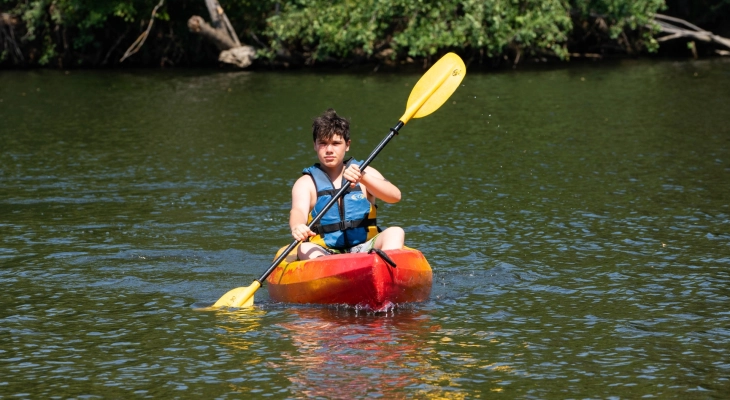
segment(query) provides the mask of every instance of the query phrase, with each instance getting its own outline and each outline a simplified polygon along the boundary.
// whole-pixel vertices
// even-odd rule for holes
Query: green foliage
[[[581,12],[581,17],[586,18],[593,16],[599,16],[608,22],[609,26],[609,34],[612,39],[618,38],[626,29],[642,31],[643,45],[650,51],[656,51],[658,48],[658,43],[654,38],[655,29],[641,29],[652,23],[654,16],[657,12],[665,7],[664,0],[636,0],[632,1],[622,0],[573,0],[575,8]]]
[[[601,18],[609,25],[609,38],[616,39],[627,30],[639,31],[641,39],[637,41],[636,46],[646,48],[651,52],[657,51],[659,45],[653,36],[659,30],[655,27],[646,30],[646,26],[651,26],[655,14],[666,6],[664,0],[636,0],[632,1],[622,0],[573,0],[573,7],[580,13],[578,18],[585,19],[593,17]]]
[[[280,12],[268,18],[267,34],[277,46],[290,51],[301,51],[312,60],[331,58],[346,58],[359,55],[369,56],[389,55],[393,58],[404,57],[427,57],[453,48],[490,57],[507,53],[553,55],[563,58],[568,57],[567,41],[573,30],[573,22],[600,17],[607,26],[609,38],[616,40],[626,30],[640,32],[645,47],[654,50],[659,46],[653,37],[654,31],[646,28],[651,22],[655,13],[664,7],[664,0],[412,0],[371,0],[363,1],[341,0],[290,0],[281,2]],[[274,51],[263,54],[272,57]]]
[[[152,1],[136,0],[38,0],[13,2],[4,0],[2,5],[14,4],[9,9],[10,13],[20,16],[25,23],[26,33],[23,37],[23,41],[30,44],[38,50],[37,64],[46,65],[51,63],[70,47],[81,53],[86,53],[94,50],[88,48],[89,44],[93,47],[103,29],[114,18],[122,24],[129,24],[137,22],[136,8],[146,9]]]
[[[104,59],[105,52],[116,51],[115,58],[146,29],[152,11],[160,0],[0,0],[0,9],[20,18],[24,23],[25,33],[22,37],[22,46],[31,54],[31,62],[43,65],[67,62],[96,65]],[[187,31],[186,21],[193,15],[200,15],[207,19],[208,13],[203,0],[166,0],[155,16],[154,29],[150,37],[162,38],[157,46],[148,39],[142,52],[161,53],[158,57],[168,60],[172,58],[170,52],[178,52],[176,58],[185,58],[184,49],[193,49],[201,39]],[[247,31],[260,32],[265,28],[266,19],[275,7],[275,2],[267,0],[220,0],[240,36]]]
[[[488,56],[498,55],[509,45],[523,50],[548,52],[563,57],[567,54],[564,44],[572,26],[567,2],[563,0],[496,0],[492,1],[464,0],[437,1],[431,0],[375,0],[361,1],[293,0],[282,3],[281,13],[269,17],[267,34],[280,45],[291,49],[300,48],[310,51],[312,58],[337,57],[349,57],[358,52],[368,56],[386,49],[393,49],[392,56],[405,55],[412,57],[424,57],[433,55],[442,50],[464,48],[485,51]]]
[[[623,0],[573,0],[573,7],[581,13],[583,17],[588,17],[594,15],[600,16],[609,22],[610,25],[611,37],[616,38],[624,28],[636,29],[650,22],[653,18],[657,11],[664,7],[664,0],[635,0],[631,1]]]
[[[523,55],[555,56],[566,60],[570,53],[568,46],[575,45],[576,27],[593,26],[593,21],[600,20],[601,35],[618,43],[641,42],[634,48],[654,50],[658,47],[651,24],[654,15],[666,6],[662,0],[220,0],[242,41],[258,47],[260,57],[272,60],[282,54],[298,55],[307,62],[327,60],[401,60],[411,58],[426,58],[450,51],[481,58]],[[50,65],[63,64],[99,65],[107,60],[118,60],[120,54],[146,28],[152,10],[160,0],[0,0],[0,9],[20,18],[24,23],[21,46],[32,64]],[[169,62],[194,63],[199,60],[215,58],[204,52],[216,49],[200,45],[201,38],[187,31],[186,20],[193,15],[209,16],[203,0],[167,0],[156,16],[153,30],[141,52],[128,62],[150,63]],[[709,4],[720,10],[730,10],[730,0],[696,0],[691,4]],[[0,62],[8,60],[6,49],[0,48],[4,55]],[[605,43],[603,39],[593,42]]]

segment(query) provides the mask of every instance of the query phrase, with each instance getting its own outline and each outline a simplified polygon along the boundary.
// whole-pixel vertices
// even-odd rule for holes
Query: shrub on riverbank
[[[508,1],[446,0],[442,1],[394,0],[333,1],[319,0],[230,0],[222,4],[241,40],[258,48],[258,64],[296,65],[322,63],[397,63],[425,60],[444,51],[453,50],[472,60],[484,63],[507,59],[511,64],[527,59],[568,59],[572,55],[637,54],[654,51],[658,48],[651,25],[654,15],[665,7],[664,0],[524,0]],[[188,31],[186,22],[191,15],[206,15],[205,0],[181,0],[166,3],[158,0],[0,0],[0,65],[52,66],[59,67],[116,65],[124,51],[148,26],[151,10],[161,3],[144,46],[139,53],[125,61],[123,65],[195,65],[216,64],[217,55],[213,47]],[[714,7],[717,23],[729,20],[730,0],[708,0],[689,3]]]

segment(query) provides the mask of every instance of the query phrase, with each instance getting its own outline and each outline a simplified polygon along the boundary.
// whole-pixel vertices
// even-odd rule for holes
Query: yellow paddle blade
[[[249,286],[236,288],[231,290],[225,294],[215,303],[210,308],[220,308],[224,307],[231,308],[247,308],[253,306],[254,298],[254,294],[261,286],[261,282],[255,281]]]
[[[412,118],[420,118],[428,115],[440,108],[457,88],[463,79],[466,73],[466,68],[464,63],[460,57],[453,53],[448,53],[438,61],[422,76],[413,89],[408,99],[406,110],[400,121],[405,124]]]

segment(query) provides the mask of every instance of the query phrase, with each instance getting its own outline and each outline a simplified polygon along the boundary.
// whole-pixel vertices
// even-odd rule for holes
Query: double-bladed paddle
[[[360,166],[360,171],[364,170],[387,144],[410,119],[424,117],[432,113],[442,106],[456,89],[465,76],[466,68],[461,58],[453,53],[448,53],[433,65],[421,78],[412,90],[407,102],[406,110],[395,127],[391,128],[389,133]],[[289,254],[301,241],[294,240],[273,262],[265,272],[248,287],[241,287],[230,290],[211,306],[212,309],[227,307],[239,308],[253,306],[254,294],[261,286],[263,282],[272,272]],[[343,185],[308,226],[311,230],[346,191],[349,185]]]

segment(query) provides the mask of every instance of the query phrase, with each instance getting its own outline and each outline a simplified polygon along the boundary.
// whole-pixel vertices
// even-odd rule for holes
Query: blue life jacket
[[[310,242],[333,249],[345,249],[365,242],[376,236],[379,230],[376,224],[376,206],[369,201],[358,183],[354,188],[349,188],[350,182],[343,178],[341,185],[349,186],[342,198],[330,208],[312,229],[318,235],[310,238]],[[317,198],[314,208],[310,211],[308,223],[316,217],[330,200],[340,189],[336,189],[326,173],[321,168],[319,163],[304,169],[302,173],[312,176],[317,192]],[[345,169],[353,162],[360,166],[360,161],[351,159],[346,163]]]

